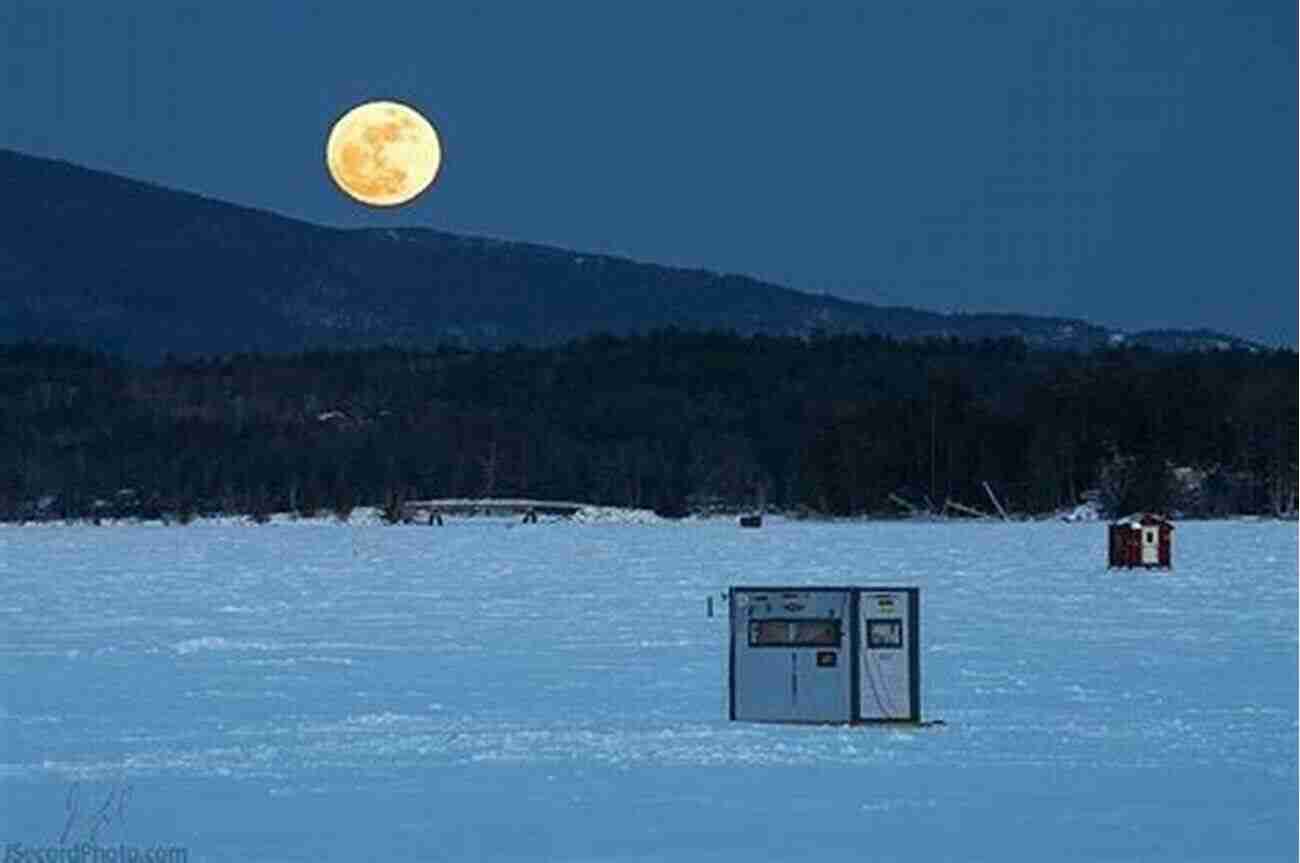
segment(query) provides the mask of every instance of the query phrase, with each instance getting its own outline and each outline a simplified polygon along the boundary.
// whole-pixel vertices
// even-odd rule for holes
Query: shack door
[[[918,594],[914,588],[893,590],[862,590],[859,600],[862,659],[859,686],[859,717],[866,721],[920,721],[919,664],[919,623]]]
[[[850,592],[846,590],[738,591],[733,593],[732,621],[733,631],[732,707],[735,720],[845,723],[851,720],[849,633]]]
[[[1141,530],[1141,564],[1146,565],[1159,565],[1159,553],[1158,528],[1153,526],[1143,526]]]

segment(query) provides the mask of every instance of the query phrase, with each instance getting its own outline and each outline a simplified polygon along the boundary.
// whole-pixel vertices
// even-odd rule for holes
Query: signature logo
[[[76,841],[95,842],[98,838],[101,830],[124,822],[134,786],[126,783],[115,783],[105,791],[88,790],[78,780],[69,787],[65,800],[65,816],[63,829],[57,843],[62,846]]]

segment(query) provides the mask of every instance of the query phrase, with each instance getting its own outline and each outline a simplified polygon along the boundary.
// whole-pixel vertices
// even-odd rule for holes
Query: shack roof
[[[1174,529],[1174,524],[1167,518],[1163,516],[1151,513],[1138,513],[1122,517],[1111,523],[1115,525],[1128,525],[1136,527],[1147,526],[1157,526],[1161,525],[1166,526],[1170,529]]]

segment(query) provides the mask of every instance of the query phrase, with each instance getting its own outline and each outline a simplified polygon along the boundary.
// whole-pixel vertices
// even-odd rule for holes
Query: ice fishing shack
[[[910,587],[734,587],[728,592],[730,616],[729,719],[745,721],[811,723],[921,722],[919,626],[919,588]]]
[[[1170,568],[1172,564],[1172,540],[1174,525],[1166,518],[1148,513],[1127,516],[1110,524],[1108,535],[1108,566],[1126,568]]]

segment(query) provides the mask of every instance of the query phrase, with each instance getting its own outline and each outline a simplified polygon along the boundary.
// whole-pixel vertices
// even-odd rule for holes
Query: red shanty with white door
[[[1114,567],[1170,568],[1172,564],[1172,540],[1174,525],[1164,517],[1148,513],[1127,516],[1114,522],[1109,526],[1108,565]]]

